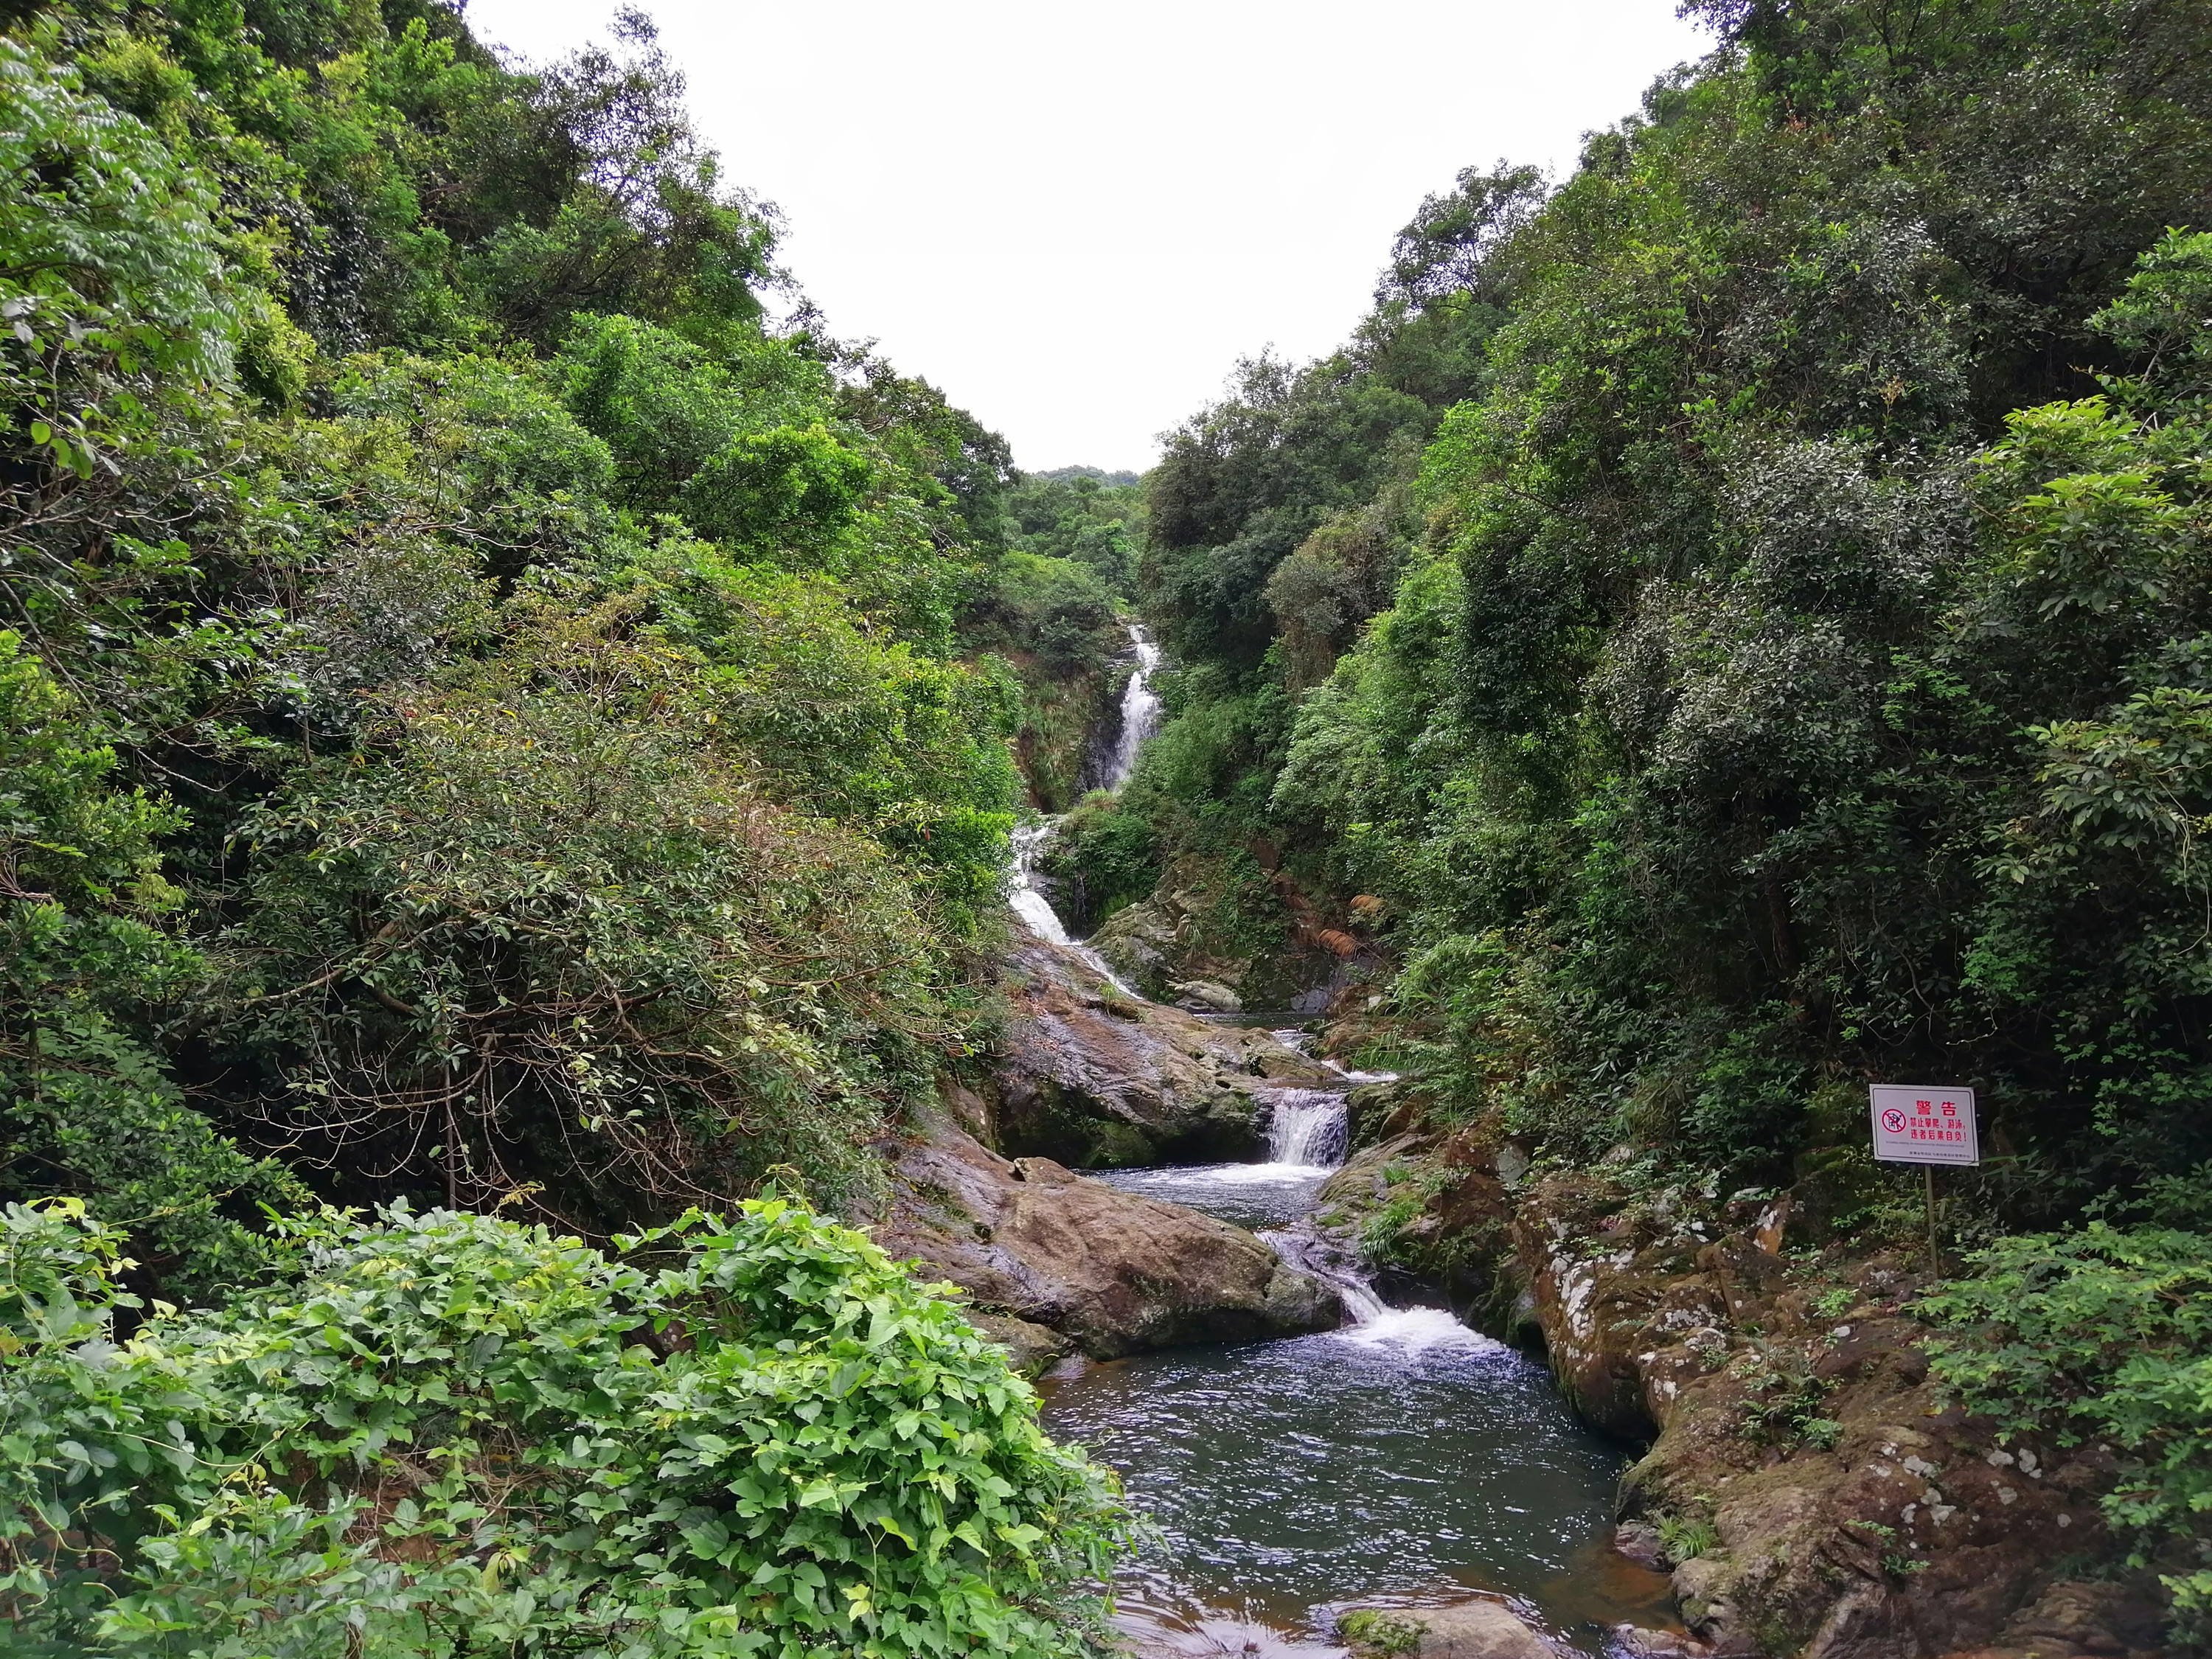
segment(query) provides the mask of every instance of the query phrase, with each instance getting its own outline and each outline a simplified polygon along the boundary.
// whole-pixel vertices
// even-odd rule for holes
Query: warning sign
[[[1936,1085],[1873,1085],[1870,1089],[1874,1157],[1878,1160],[1933,1164],[1975,1165],[1979,1164],[1974,1092],[1970,1089]]]

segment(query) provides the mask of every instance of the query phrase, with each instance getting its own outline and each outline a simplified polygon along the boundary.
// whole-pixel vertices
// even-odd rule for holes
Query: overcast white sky
[[[1012,441],[1017,464],[1035,471],[1075,462],[1141,471],[1157,457],[1155,437],[1218,394],[1236,359],[1269,346],[1298,360],[1342,342],[1362,313],[1395,230],[1465,165],[1528,159],[1562,174],[1573,166],[1582,133],[1630,113],[1651,78],[1706,48],[1668,0],[1374,0],[1358,5],[1297,0],[1126,0],[1116,5],[966,0],[845,0],[836,6],[738,0],[647,0],[666,49],[687,75],[693,116],[740,181],[787,216],[783,260],[841,337],[874,339],[902,372],[927,379]],[[545,59],[606,33],[616,0],[470,0],[469,16],[481,37]]]

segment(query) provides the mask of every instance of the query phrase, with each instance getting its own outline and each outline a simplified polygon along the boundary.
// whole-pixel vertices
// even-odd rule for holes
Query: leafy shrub
[[[924,1292],[864,1238],[775,1198],[631,1238],[622,1260],[495,1218],[390,1211],[371,1224],[327,1212],[284,1227],[295,1274],[219,1313],[155,1312],[127,1343],[115,1340],[121,1238],[66,1203],[0,1213],[0,1421],[10,1453],[0,1478],[0,1626],[21,1644],[97,1654],[461,1656],[487,1645],[602,1656],[1070,1654],[1126,1524],[1110,1477],[1042,1437],[1032,1392],[951,1305]]]
[[[1042,868],[1056,884],[1054,898],[1065,920],[1077,936],[1087,935],[1110,915],[1151,893],[1160,875],[1155,833],[1151,822],[1141,814],[1122,810],[1115,798],[1101,794],[1081,800],[1062,820],[1046,849]]]
[[[1111,592],[1088,567],[1067,559],[1043,556],[1016,550],[1006,554],[998,566],[992,586],[978,604],[970,635],[1004,651],[1037,658],[1049,672],[1064,675],[1078,668],[1093,665],[1122,648],[1122,635],[1115,626],[1118,607]]]
[[[89,477],[97,457],[146,429],[136,388],[143,368],[163,369],[186,383],[222,380],[232,367],[236,301],[224,291],[214,223],[216,192],[210,181],[177,155],[143,122],[86,91],[81,70],[13,39],[0,39],[0,101],[10,112],[0,138],[0,377],[10,408],[3,431],[9,448],[42,455],[58,468]]]
[[[203,8],[56,3],[13,16],[0,46],[0,504],[10,531],[0,577],[0,1199],[76,1194],[131,1234],[144,1286],[203,1295],[265,1267],[256,1205],[297,1208],[302,1177],[346,1200],[526,1198],[599,1233],[750,1191],[770,1163],[797,1163],[821,1195],[848,1192],[878,1168],[861,1148],[961,1036],[975,940],[995,908],[1015,788],[1006,686],[956,663],[953,619],[991,553],[1006,446],[929,389],[808,331],[760,325],[775,228],[696,143],[641,14],[619,18],[617,46],[520,70],[475,40],[455,6]]]
[[[1756,1356],[1737,1360],[1730,1370],[1746,1390],[1738,1409],[1741,1433],[1757,1444],[1784,1444],[1800,1439],[1825,1450],[1834,1444],[1842,1425],[1817,1414],[1826,1392],[1824,1383],[1793,1363],[1788,1350],[1765,1350],[1763,1346]]]
[[[770,792],[798,810],[872,832],[939,904],[939,914],[957,932],[972,934],[999,893],[1018,781],[1005,741],[1014,716],[1012,691],[985,673],[934,658],[871,629],[841,586],[823,577],[733,562],[712,544],[668,534],[607,574],[611,590],[644,608],[636,620],[657,636],[696,652],[707,666],[697,690],[705,734],[736,764],[757,763]]]
[[[704,533],[754,555],[784,561],[799,568],[837,568],[837,549],[859,517],[864,496],[874,479],[868,459],[846,446],[820,422],[805,427],[783,426],[738,436],[726,449],[710,458],[685,484],[680,498],[687,518]]]
[[[1441,1165],[1392,1163],[1382,1171],[1388,1196],[1383,1204],[1362,1220],[1357,1238],[1362,1259],[1374,1264],[1405,1260],[1404,1230],[1423,1214],[1430,1201],[1451,1183],[1453,1171]]]
[[[2063,1447],[2095,1440],[2115,1447],[2125,1458],[2118,1484],[2104,1502],[2108,1519],[2134,1542],[2133,1563],[2168,1562],[2170,1544],[2194,1559],[2212,1547],[2212,1236],[2160,1227],[2114,1228],[2099,1221],[2075,1231],[2007,1237],[1969,1257],[1971,1273],[1921,1302],[1922,1314],[1952,1333],[1927,1345],[1935,1374],[1964,1403],[1994,1419],[2007,1436],[2033,1435]],[[2187,1626],[2201,1632],[2212,1620],[2212,1573],[2197,1567],[2164,1578]]]
[[[1822,1292],[1812,1299],[1809,1304],[1811,1310],[1824,1319],[1833,1321],[1840,1319],[1857,1301],[1856,1292],[1849,1287],[1838,1286]]]
[[[203,1291],[261,1268],[262,1244],[236,1215],[252,1201],[298,1202],[303,1192],[281,1165],[248,1157],[185,1102],[143,1013],[146,1004],[174,1003],[205,981],[205,960],[169,931],[183,897],[162,876],[156,840],[187,822],[173,803],[119,782],[115,753],[82,704],[21,649],[17,634],[0,629],[0,1133],[5,1136],[0,1199],[69,1194],[100,1200],[112,1218],[136,1229],[156,1280],[178,1291]]]
[[[232,1048],[275,1069],[260,1114],[271,1128],[324,1158],[358,1164],[362,1146],[414,1168],[416,1189],[473,1203],[542,1189],[551,1212],[599,1230],[748,1192],[771,1164],[795,1164],[824,1194],[844,1194],[877,1168],[862,1145],[927,1073],[931,1046],[949,1036],[930,985],[944,940],[880,848],[856,835],[772,803],[711,743],[715,701],[681,653],[606,638],[603,623],[554,614],[538,637],[438,685],[388,694],[358,747],[295,769],[287,788],[247,820],[258,855],[243,919],[225,941],[237,965],[218,1007]]]

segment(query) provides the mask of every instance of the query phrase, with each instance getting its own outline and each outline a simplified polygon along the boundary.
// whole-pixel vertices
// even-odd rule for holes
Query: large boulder
[[[1090,941],[1127,981],[1163,998],[1173,995],[1173,982],[1185,973],[1182,919],[1158,900],[1149,899],[1122,907],[1099,926]]]
[[[1434,1608],[1351,1609],[1339,1618],[1339,1631],[1358,1659],[1395,1659],[1402,1655],[1416,1659],[1559,1659],[1553,1648],[1507,1606],[1495,1600],[1477,1599]]]
[[[1336,1291],[1287,1266],[1268,1245],[1245,1231],[1180,1206],[1117,1190],[1043,1158],[1001,1158],[949,1122],[937,1122],[921,1136],[893,1144],[891,1193],[872,1229],[878,1242],[895,1257],[917,1259],[922,1277],[950,1281],[963,1291],[983,1327],[1031,1364],[1052,1356],[1051,1334],[1092,1358],[1109,1358],[1153,1348],[1211,1340],[1243,1340],[1335,1328],[1345,1317]]]
[[[1005,979],[1010,1013],[994,1068],[996,1142],[1007,1153],[1041,1156],[1079,1168],[1251,1159],[1262,1155],[1266,1113],[1258,1092],[1277,1085],[1324,1086],[1339,1080],[1324,1067],[1291,1051],[1263,1030],[1217,1024],[1121,993],[1078,953],[1023,933],[1008,957]]]

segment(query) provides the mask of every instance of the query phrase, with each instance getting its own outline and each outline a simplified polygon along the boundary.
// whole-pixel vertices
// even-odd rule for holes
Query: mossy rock
[[[1361,1659],[1383,1659],[1417,1653],[1425,1627],[1418,1621],[1376,1609],[1358,1609],[1344,1614],[1338,1623],[1338,1633]]]

